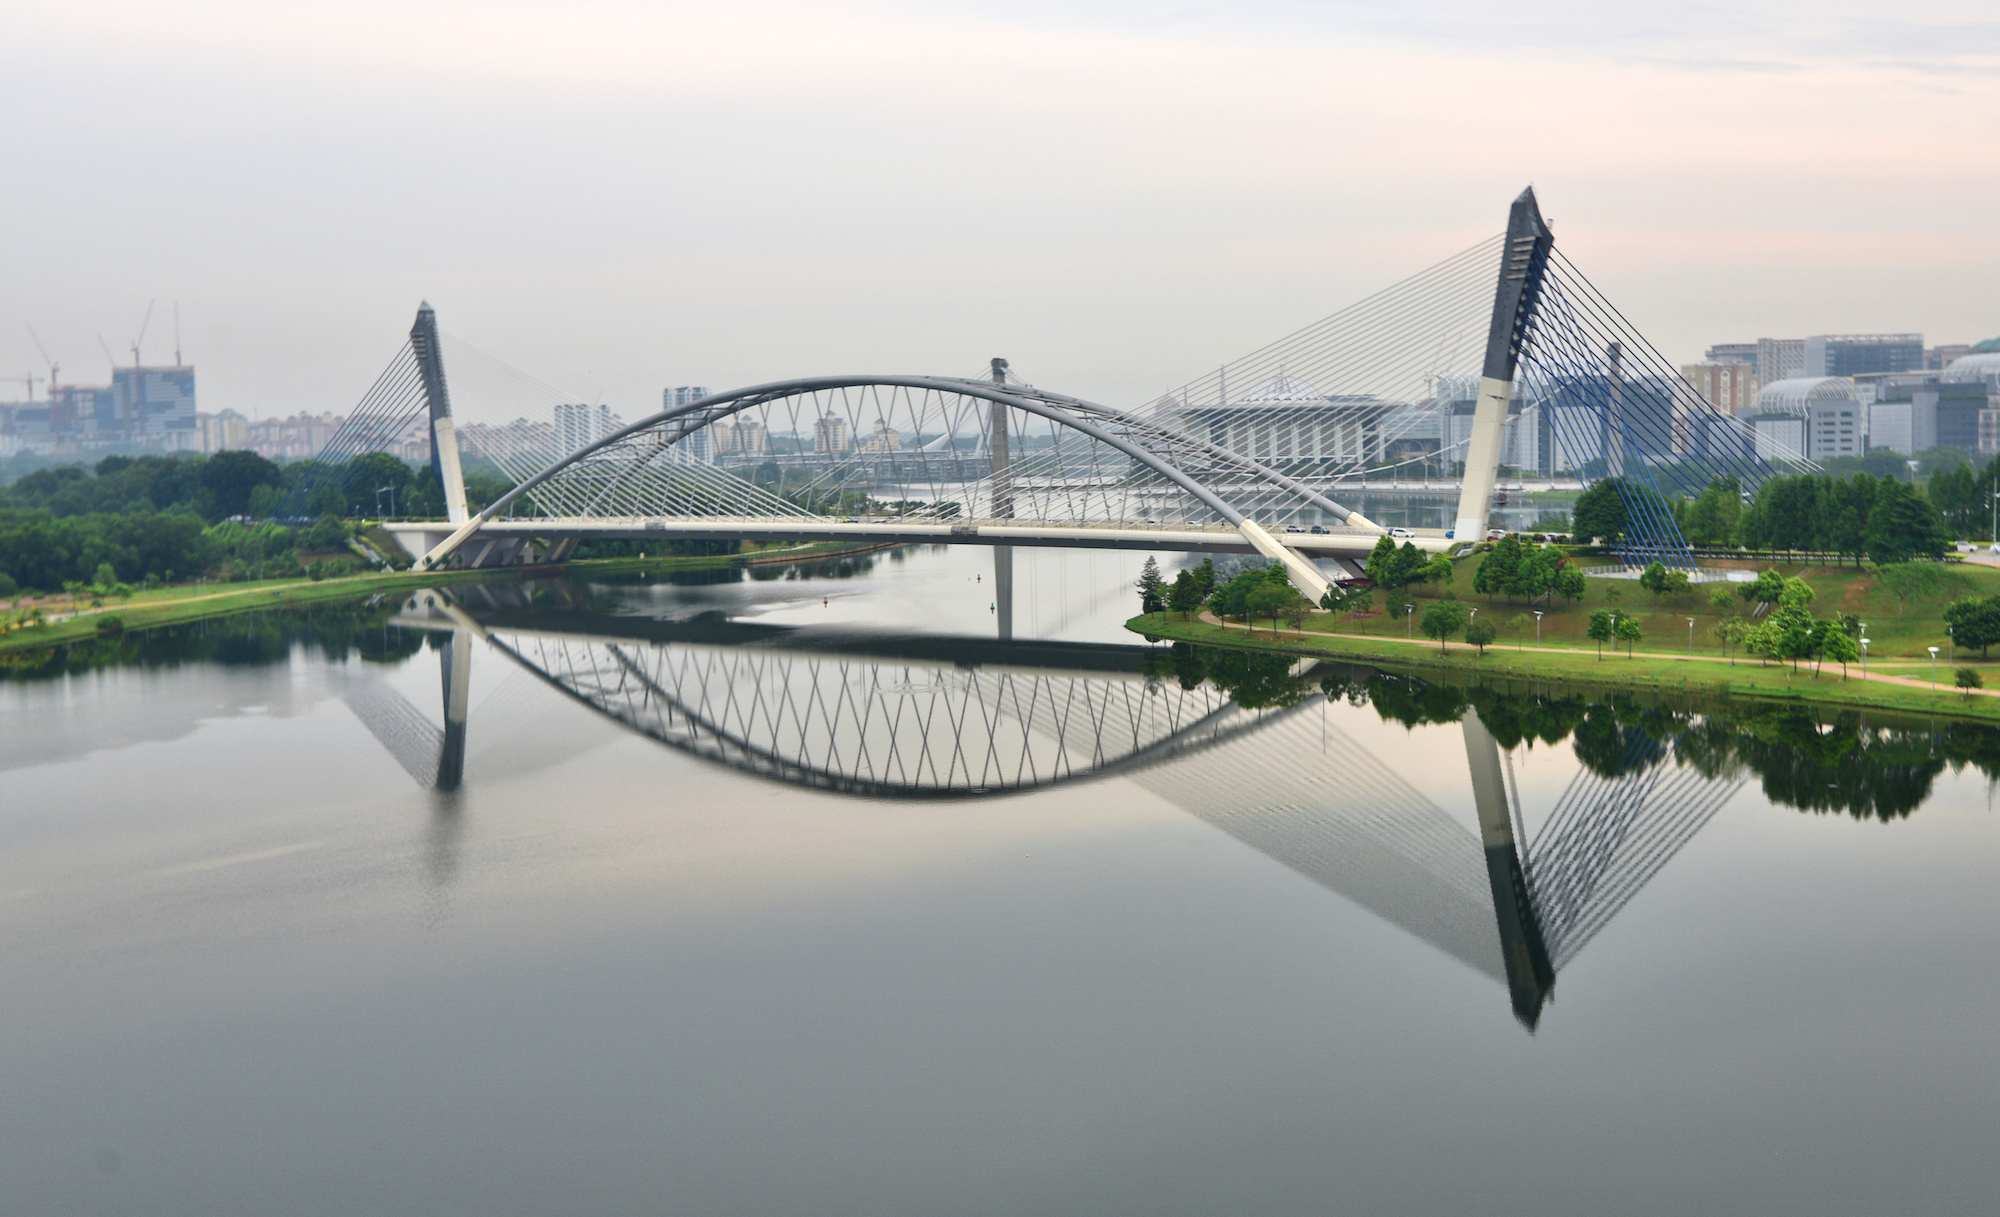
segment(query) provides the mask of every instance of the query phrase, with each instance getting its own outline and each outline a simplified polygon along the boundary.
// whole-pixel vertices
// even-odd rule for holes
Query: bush
[[[1971,691],[1983,688],[1983,679],[1981,673],[1976,669],[1969,667],[1959,667],[1956,671],[1955,686],[1964,691],[1965,696],[1969,698]]]
[[[124,627],[121,619],[116,616],[105,616],[98,619],[95,627],[100,635],[116,635],[123,633]]]
[[[15,580],[4,571],[0,571],[0,597],[11,597],[19,591],[19,587]]]

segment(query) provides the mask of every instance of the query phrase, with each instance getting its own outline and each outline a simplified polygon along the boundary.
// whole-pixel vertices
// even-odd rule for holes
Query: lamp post
[[[2000,490],[1996,490],[1992,496],[1993,502],[1993,523],[1989,530],[1989,543],[2000,544]]]
[[[1413,621],[1414,603],[1406,602],[1406,636],[1413,640]]]
[[[1948,644],[1948,664],[1955,664],[1955,634],[1953,625],[1947,622]]]
[[[1534,611],[1533,614],[1536,620],[1537,636],[1537,645],[1539,646],[1541,642],[1541,629],[1542,619],[1544,615],[1543,611]]]
[[[1864,680],[1868,679],[1868,669],[1867,665],[1868,653],[1868,647],[1871,640],[1864,636],[1859,639],[1862,660],[1864,668]]]
[[[1689,654],[1692,658],[1694,627],[1697,619],[1688,616],[1687,620],[1689,629]]]
[[[1936,683],[1935,662],[1935,658],[1940,649],[1934,646],[1927,647],[1931,661],[1931,682],[1935,688]]]

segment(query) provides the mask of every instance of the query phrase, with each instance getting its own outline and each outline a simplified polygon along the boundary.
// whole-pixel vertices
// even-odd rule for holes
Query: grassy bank
[[[558,572],[603,576],[679,570],[729,568],[746,564],[746,557],[771,558],[777,555],[766,552],[753,555],[629,558],[580,561],[554,567],[418,572],[373,572],[313,581],[308,579],[178,586],[146,590],[46,625],[0,633],[0,654],[38,651],[102,636],[113,618],[124,632],[250,612],[353,599],[378,594],[401,595],[417,589],[487,581],[501,581]],[[824,542],[786,553],[786,560],[805,562],[839,557],[857,547]]]
[[[1435,641],[1380,634],[1326,634],[1310,632],[1332,624],[1329,615],[1321,614],[1304,632],[1255,630],[1182,619],[1176,614],[1147,614],[1128,620],[1126,628],[1151,638],[1296,655],[1366,661],[1402,671],[1560,683],[1585,687],[1762,698],[2000,721],[2000,697],[1965,697],[1949,686],[1951,672],[1940,662],[1940,688],[1891,682],[1878,664],[1870,667],[1875,679],[1864,680],[1858,666],[1844,680],[1837,665],[1815,675],[1810,665],[1795,671],[1787,664],[1760,665],[1755,657],[1739,657],[1734,665],[1714,655],[1698,657],[1647,654],[1642,643],[1635,658],[1607,647],[1600,661],[1594,650],[1574,651],[1555,646],[1489,647],[1483,656],[1474,648],[1457,643],[1441,651]],[[1928,665],[1915,671],[1898,664],[1896,675],[1922,678]]]

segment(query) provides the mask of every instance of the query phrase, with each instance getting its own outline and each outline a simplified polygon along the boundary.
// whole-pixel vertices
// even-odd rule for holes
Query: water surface
[[[1132,607],[1133,556],[1018,552],[1012,640],[998,639],[989,555],[951,549],[726,581],[516,584],[166,630],[18,664],[0,684],[0,1168],[10,1213],[598,1213],[1987,1212],[1999,1181],[1990,1128],[2000,1090],[1994,926],[2000,831],[1990,804],[2000,745],[1989,728],[1733,706],[1648,704],[1547,688],[1450,688],[1357,668],[1143,646],[1118,627]]]

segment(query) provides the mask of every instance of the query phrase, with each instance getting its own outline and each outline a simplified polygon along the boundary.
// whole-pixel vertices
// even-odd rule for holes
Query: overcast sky
[[[1567,253],[1673,358],[1692,359],[1710,342],[1827,332],[1922,330],[1932,344],[2000,336],[2000,22],[1989,3],[1752,3],[1625,6],[1600,3],[965,3],[235,3],[0,0],[0,145],[12,184],[0,197],[0,376],[42,370],[25,325],[32,322],[71,382],[107,378],[98,336],[122,357],[154,297],[147,362],[170,359],[174,302],[204,410],[347,410],[398,347],[420,298],[433,301],[446,330],[550,383],[638,417],[670,382],[728,386],[823,371],[972,373],[998,353],[1038,385],[1116,404],[1135,404],[1500,230],[1510,198],[1532,181]]]

